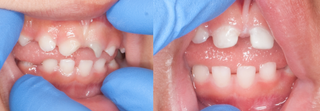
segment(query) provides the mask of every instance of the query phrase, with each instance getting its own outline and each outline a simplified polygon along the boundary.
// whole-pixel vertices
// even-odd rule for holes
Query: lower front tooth
[[[43,67],[46,72],[51,73],[57,68],[58,64],[57,60],[53,59],[47,59],[43,61],[42,64]]]
[[[219,28],[214,32],[213,37],[213,41],[214,45],[218,48],[228,48],[233,46],[237,43],[238,39],[239,34],[240,36],[240,31],[237,29],[231,26],[223,26]]]
[[[21,46],[25,46],[31,42],[31,38],[22,34],[21,34],[18,40],[18,41]]]
[[[268,62],[264,64],[262,64],[260,65],[259,74],[262,80],[269,81],[274,80],[276,76],[276,63],[274,62]]]
[[[64,76],[71,76],[72,72],[73,73],[75,62],[71,59],[64,59],[60,60],[59,66],[61,71]]]
[[[76,40],[69,39],[65,41],[64,40],[61,44],[57,45],[59,46],[59,51],[62,55],[67,56],[71,55],[73,53],[79,49],[81,44],[80,43],[80,42]]]
[[[212,73],[213,79],[215,83],[217,86],[222,88],[223,87],[229,86],[227,85],[229,84],[231,77],[231,72],[229,67],[223,66],[213,66],[212,69]]]
[[[101,59],[97,60],[94,64],[94,69],[98,72],[102,72],[106,69],[105,68],[106,59]]]
[[[209,71],[208,67],[203,65],[194,65],[192,69],[192,73],[194,78],[194,81],[201,83],[205,82],[205,81],[209,75],[210,74]]]
[[[53,51],[51,50],[55,49],[56,45],[55,40],[54,42],[54,38],[53,40],[50,36],[47,35],[42,36],[40,37],[38,42],[40,47],[43,51]]]
[[[84,77],[88,76],[90,73],[93,63],[93,61],[91,60],[80,60],[79,67],[78,65],[80,75]]]
[[[200,26],[197,31],[194,38],[192,39],[193,43],[198,44],[202,43],[206,41],[208,39],[209,35],[208,29],[203,26]]]
[[[270,32],[267,30],[261,27],[255,27],[251,29],[250,28],[249,34],[250,32],[250,41],[252,45],[253,48],[260,49],[270,49],[272,48],[274,43],[274,39]]]
[[[253,66],[239,66],[237,70],[237,81],[240,86],[244,88],[248,88],[253,84],[255,77],[256,68]]]

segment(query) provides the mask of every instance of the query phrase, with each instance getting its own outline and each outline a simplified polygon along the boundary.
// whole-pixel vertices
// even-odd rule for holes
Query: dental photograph
[[[153,23],[152,1],[144,0],[95,0],[91,1],[83,0],[34,0],[16,1],[0,0],[0,107],[0,111],[153,111]]]
[[[320,14],[320,0],[200,0],[156,0],[155,3],[153,51],[154,67],[154,110],[157,111],[320,111]]]

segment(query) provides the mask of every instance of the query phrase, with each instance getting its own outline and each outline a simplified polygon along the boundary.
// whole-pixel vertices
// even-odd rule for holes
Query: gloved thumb
[[[219,105],[213,105],[205,108],[200,111],[241,111],[239,109],[231,105],[223,104]]]

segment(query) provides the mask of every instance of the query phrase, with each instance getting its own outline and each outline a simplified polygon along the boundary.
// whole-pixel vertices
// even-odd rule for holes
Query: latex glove
[[[112,25],[117,29],[126,32],[134,33],[139,34],[143,34],[152,35],[153,33],[153,0],[120,0],[112,6],[107,12],[107,18]]]
[[[214,105],[207,107],[206,108],[201,110],[202,111],[240,111],[240,110],[233,106],[224,104],[222,105]]]
[[[12,11],[1,9],[0,10],[0,50],[0,70],[8,56],[11,52],[13,48],[17,42],[21,32],[24,20],[24,15],[20,13]]]
[[[172,41],[186,34],[191,31],[197,27],[201,24],[210,20],[216,17],[225,11],[235,0],[200,0],[202,1],[196,0],[154,0],[155,4],[154,26],[153,55],[157,54],[156,53],[167,45]]]
[[[152,111],[153,109],[153,72],[152,70],[136,67],[128,67],[126,68],[122,68],[115,71],[108,75],[104,81],[101,90],[103,94],[116,104],[118,108],[122,111]]]

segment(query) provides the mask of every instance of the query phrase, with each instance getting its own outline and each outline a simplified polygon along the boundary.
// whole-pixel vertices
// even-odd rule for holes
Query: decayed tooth
[[[248,88],[249,87],[253,84],[255,77],[256,68],[253,66],[239,66],[237,70],[237,80],[239,85],[244,88]]]
[[[67,56],[71,55],[73,53],[80,48],[80,44],[81,45],[79,41],[70,39],[68,40],[62,42],[62,43],[58,45],[59,47],[59,51],[62,55]]]
[[[73,72],[74,67],[75,63],[72,59],[61,59],[59,65],[61,71],[64,76],[70,76]]]
[[[108,65],[109,67],[114,69],[118,67],[118,65],[115,60],[114,58],[112,61],[110,61]]]
[[[275,79],[276,75],[276,63],[274,62],[268,62],[260,65],[259,74],[261,78],[262,79],[266,81],[270,81]]]
[[[94,64],[94,69],[98,72],[102,72],[106,69],[105,68],[106,59],[101,59],[97,60]]]
[[[38,42],[40,47],[43,51],[52,51],[56,46],[56,41],[55,43],[54,39],[47,35],[42,36],[40,37]]]
[[[215,46],[219,48],[228,48],[233,46],[237,43],[238,39],[239,34],[240,36],[240,31],[237,29],[231,26],[223,26],[219,28],[213,33],[213,41]]]
[[[93,64],[93,61],[91,60],[80,60],[79,67],[78,65],[79,72],[81,76],[85,77],[89,75]]]
[[[102,49],[101,45],[98,43],[90,43],[89,46],[94,52],[96,57],[99,58],[100,57],[103,50]]]
[[[192,73],[194,78],[194,81],[201,83],[205,82],[205,81],[209,75],[210,74],[209,71],[208,67],[203,65],[194,65],[192,69]]]
[[[199,44],[204,42],[208,39],[209,35],[208,29],[203,26],[200,26],[197,31],[194,38],[192,40],[195,44]]]
[[[270,32],[267,30],[261,27],[255,27],[251,29],[250,28],[249,34],[250,32],[250,40],[253,48],[260,49],[270,49],[272,48],[274,43],[274,39]]]
[[[25,46],[30,43],[32,39],[29,37],[22,34],[21,34],[18,40],[18,41],[21,46]]]
[[[106,48],[105,51],[105,52],[111,56],[113,56],[114,52],[115,52],[116,48],[115,46],[108,46],[107,50]]]
[[[43,61],[42,64],[43,67],[46,72],[51,73],[56,69],[58,65],[58,61],[54,59],[47,59]]]
[[[226,87],[230,82],[231,76],[231,72],[229,67],[223,66],[213,66],[212,69],[212,73],[213,79],[215,83],[218,87]]]

